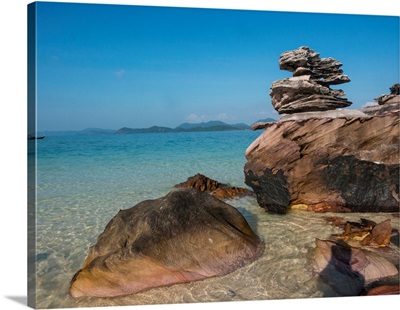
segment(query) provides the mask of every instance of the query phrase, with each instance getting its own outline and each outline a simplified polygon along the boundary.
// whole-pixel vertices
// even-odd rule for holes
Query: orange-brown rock
[[[400,294],[400,285],[381,285],[383,286],[379,286],[366,291],[362,295],[370,296],[383,295],[391,295]]]
[[[226,199],[244,196],[249,195],[255,194],[250,190],[246,188],[237,187],[233,187],[228,185],[209,178],[199,173],[194,176],[188,178],[187,181],[180,183],[175,186],[178,188],[192,188],[212,194],[215,197],[221,199]]]
[[[390,223],[390,219],[389,219],[380,223],[373,227],[370,233],[362,240],[361,240],[360,244],[364,246],[385,246],[389,244],[391,240],[391,238],[392,228]]]
[[[336,226],[343,228],[344,232],[341,234],[335,234],[331,236],[337,240],[345,240],[343,241],[355,240],[359,241],[359,246],[375,246],[383,247],[389,245],[391,241],[392,229],[391,225],[391,221],[392,220],[388,219],[378,224],[372,221],[362,218],[360,223],[356,222],[343,222],[343,219],[337,218],[328,218],[327,221]],[[354,245],[354,242],[351,243]]]
[[[375,116],[337,115],[337,111],[330,111],[335,114],[330,117],[328,110],[320,117],[313,116],[315,112],[308,118],[305,112],[298,119],[295,114],[288,120],[265,124],[264,131],[246,150],[245,183],[253,188],[260,206],[271,212],[285,213],[290,205],[307,205],[311,209],[317,211],[352,212],[399,212],[399,114],[395,111],[390,111]]]
[[[264,248],[262,240],[253,232],[244,218],[237,209],[206,193],[193,189],[176,189],[160,199],[144,201],[129,209],[121,210],[107,225],[103,233],[99,236],[95,245],[91,247],[81,269],[76,273],[71,282],[70,293],[74,298],[85,296],[108,297],[132,294],[150,288],[203,279],[227,274],[242,266],[255,260],[262,252]]]
[[[251,195],[255,194],[250,190],[246,188],[236,187],[226,186],[228,187],[219,188],[212,193],[213,196],[220,199],[226,199]]]

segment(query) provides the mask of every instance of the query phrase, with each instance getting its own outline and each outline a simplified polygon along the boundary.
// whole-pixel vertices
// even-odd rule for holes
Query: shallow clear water
[[[177,184],[198,173],[234,186],[245,186],[243,168],[245,161],[244,153],[247,147],[261,133],[249,131],[228,132],[121,135],[50,137],[37,141],[37,243],[36,250],[37,268],[36,291],[38,308],[62,308],[95,306],[202,302],[215,301],[256,300],[337,296],[330,288],[319,281],[313,271],[309,253],[314,248],[315,238],[325,238],[340,231],[326,222],[324,218],[333,214],[317,214],[298,210],[294,210],[285,215],[274,215],[265,213],[252,197],[231,200],[227,202],[240,210],[256,233],[262,237],[266,245],[263,255],[256,261],[228,275],[191,283],[153,289],[130,296],[115,298],[85,298],[75,302],[68,295],[69,282],[84,261],[89,247],[93,245],[105,226],[119,210],[128,208],[144,200],[162,197]],[[393,227],[399,227],[399,219],[387,214],[339,214],[347,219],[357,221],[362,217],[380,222],[390,217]]]

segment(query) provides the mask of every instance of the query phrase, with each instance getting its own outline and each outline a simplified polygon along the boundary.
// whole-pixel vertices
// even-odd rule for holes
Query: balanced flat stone
[[[350,81],[349,77],[343,74],[342,63],[332,58],[320,58],[318,53],[312,50],[308,47],[303,46],[295,50],[282,53],[279,60],[279,68],[293,73],[293,77],[280,80],[273,82],[270,89],[270,93],[273,107],[277,110],[279,114],[304,112],[311,111],[318,111],[333,110],[350,106],[352,103],[345,98],[345,93],[341,90],[330,89],[330,85],[336,85],[346,83]]]

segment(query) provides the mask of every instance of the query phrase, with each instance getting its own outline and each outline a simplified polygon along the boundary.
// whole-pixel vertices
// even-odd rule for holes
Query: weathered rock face
[[[361,109],[361,112],[368,115],[373,116],[383,115],[389,113],[389,112],[393,113],[397,113],[399,116],[400,110],[400,99],[399,102],[395,103],[391,103],[383,105],[371,106]]]
[[[325,117],[321,118],[307,117],[258,125],[258,129],[264,127],[265,131],[246,149],[245,183],[254,189],[260,206],[271,212],[285,213],[288,207],[305,206],[310,210],[318,211],[377,212],[399,212],[399,116],[397,112],[390,111],[376,116]]]
[[[236,187],[230,186],[228,185],[209,178],[199,173],[194,176],[190,177],[184,182],[178,184],[174,187],[181,188],[193,188],[210,194],[217,198],[222,199],[227,199],[245,196],[250,195],[255,195],[252,191],[246,188]]]
[[[398,83],[390,87],[390,94],[383,95],[379,97],[374,99],[379,105],[390,104],[400,104],[400,84]]]
[[[194,189],[178,189],[159,199],[144,201],[129,209],[120,211],[108,224],[95,245],[91,247],[81,270],[78,271],[71,281],[70,292],[73,297],[89,296],[107,297],[131,294],[150,288],[197,280],[226,274],[256,259],[263,250],[263,242],[253,232],[244,218],[235,208],[208,194]]]
[[[400,95],[384,95],[375,99],[378,103],[379,105],[388,104],[399,104],[400,102]]]
[[[328,86],[346,83],[350,81],[349,77],[343,74],[343,72],[340,68],[343,64],[331,58],[320,58],[319,54],[307,47],[302,46],[296,50],[285,52],[280,56],[279,63],[280,69],[292,72],[294,77],[276,81],[271,86],[270,91],[270,95],[272,99],[272,104],[279,114],[290,113],[331,110],[348,106],[352,103],[345,98],[345,93],[341,90],[333,90]]]

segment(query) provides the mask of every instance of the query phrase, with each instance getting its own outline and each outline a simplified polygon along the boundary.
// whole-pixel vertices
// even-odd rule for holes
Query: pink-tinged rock
[[[362,291],[366,283],[388,277],[394,276],[398,274],[398,269],[388,260],[376,253],[361,249],[355,248],[337,243],[333,241],[316,239],[316,247],[314,251],[314,259],[316,270],[321,278],[326,282],[331,285],[336,292],[343,296],[352,296],[359,295]]]
[[[193,189],[178,189],[159,199],[144,201],[129,209],[121,210],[107,225],[103,233],[99,236],[95,245],[91,247],[81,270],[76,273],[71,282],[70,293],[74,298],[85,296],[100,297],[110,297],[131,294],[151,288],[198,280],[227,274],[255,260],[263,251],[264,245],[260,238],[253,232],[244,218],[237,209],[206,193]]]
[[[295,115],[287,120],[264,124],[264,132],[246,149],[245,181],[247,185],[253,188],[260,206],[271,212],[285,213],[289,207],[297,205],[308,205],[309,209],[317,211],[352,212],[399,212],[399,114],[395,111],[390,111],[374,116],[350,115],[333,112],[321,112],[325,117],[314,117],[319,112],[311,112],[307,119],[307,113],[302,113],[297,119]],[[262,127],[259,123],[257,129]],[[334,113],[330,118],[329,113]]]

